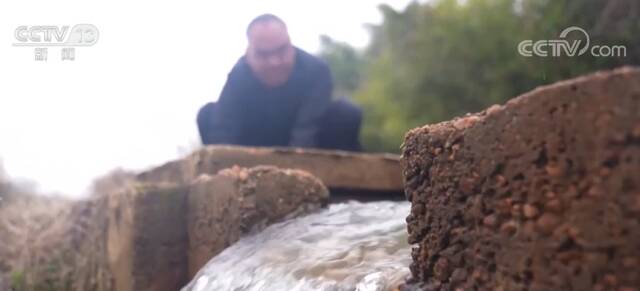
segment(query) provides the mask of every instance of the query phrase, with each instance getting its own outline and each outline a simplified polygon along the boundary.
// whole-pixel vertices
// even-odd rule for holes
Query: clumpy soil
[[[412,290],[640,290],[640,132],[640,70],[624,68],[612,72],[600,73],[541,88],[512,100],[503,106],[494,106],[478,114],[412,130],[407,135],[403,151],[405,194],[412,203],[411,213],[407,218],[410,243],[414,244],[411,283],[403,288]]]

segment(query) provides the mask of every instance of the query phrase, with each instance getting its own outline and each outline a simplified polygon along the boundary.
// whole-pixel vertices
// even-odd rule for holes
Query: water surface
[[[314,214],[272,225],[260,233],[245,237],[215,257],[198,273],[194,279],[183,291],[220,291],[229,290],[236,291],[323,290],[340,291],[344,290],[373,291],[390,290],[398,286],[409,273],[408,267],[410,263],[410,247],[407,242],[405,217],[409,214],[410,206],[409,202],[376,202],[362,203],[350,201],[346,203],[334,204]]]

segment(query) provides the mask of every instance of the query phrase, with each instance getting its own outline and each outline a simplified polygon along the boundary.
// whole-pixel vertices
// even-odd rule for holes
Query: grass
[[[10,287],[14,291],[59,291],[110,290],[111,278],[106,266],[106,228],[107,194],[126,183],[131,175],[121,170],[117,170],[94,182],[95,193],[92,197],[81,200],[71,200],[66,198],[35,194],[27,189],[20,189],[0,179],[0,239],[0,285],[4,277],[10,285],[1,288]]]

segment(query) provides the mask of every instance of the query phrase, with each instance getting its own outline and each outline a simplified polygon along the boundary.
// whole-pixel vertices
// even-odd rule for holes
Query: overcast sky
[[[399,9],[407,5],[410,0],[308,1],[164,1],[131,1],[125,0],[91,1],[44,0],[40,1],[1,1],[0,6],[0,147],[0,157],[11,177],[34,180],[42,191],[78,196],[85,192],[92,179],[117,167],[138,170],[163,163],[179,156],[183,149],[199,142],[195,121],[196,112],[201,105],[217,98],[229,70],[246,47],[245,26],[255,16],[269,11],[280,16],[288,23],[293,44],[311,52],[317,52],[320,33],[362,48],[369,38],[363,24],[381,22],[381,16],[377,9],[378,4],[385,2]],[[75,48],[75,61],[61,61],[61,47],[49,47],[46,62],[34,60],[34,47],[16,47],[14,34],[17,27],[42,25],[71,26],[85,23],[96,25],[100,37],[94,46]]]

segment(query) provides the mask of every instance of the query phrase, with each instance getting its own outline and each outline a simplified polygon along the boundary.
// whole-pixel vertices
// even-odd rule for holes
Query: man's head
[[[269,87],[276,87],[284,84],[289,78],[295,63],[295,50],[292,45],[289,37],[286,25],[279,17],[271,14],[263,14],[251,21],[247,28],[248,46],[246,53],[246,58],[252,70],[261,81]]]

